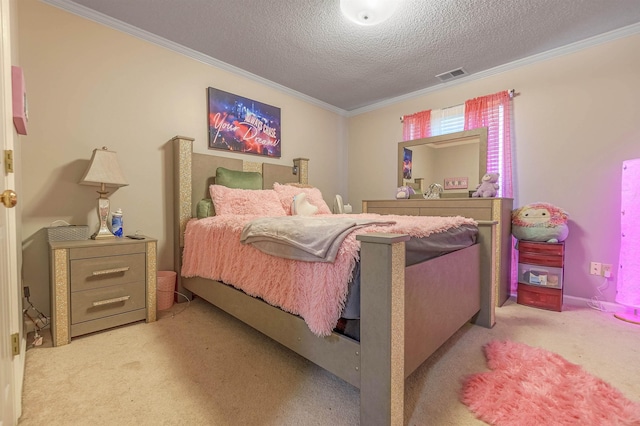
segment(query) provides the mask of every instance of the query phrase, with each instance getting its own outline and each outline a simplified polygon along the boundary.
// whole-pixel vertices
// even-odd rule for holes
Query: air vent
[[[464,76],[468,74],[463,68],[459,68],[454,70],[452,70],[435,76],[438,78],[442,81],[448,81],[452,79],[457,78]]]

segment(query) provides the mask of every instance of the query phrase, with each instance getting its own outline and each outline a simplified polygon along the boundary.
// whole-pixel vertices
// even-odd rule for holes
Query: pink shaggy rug
[[[493,341],[483,347],[491,372],[474,374],[464,378],[461,394],[461,401],[470,408],[480,420],[496,426],[549,425],[559,426],[564,425],[616,425],[621,426],[640,425],[640,404],[628,400],[621,392],[602,380],[589,374],[579,366],[571,363],[558,355],[540,348],[534,348],[521,343],[506,341]]]

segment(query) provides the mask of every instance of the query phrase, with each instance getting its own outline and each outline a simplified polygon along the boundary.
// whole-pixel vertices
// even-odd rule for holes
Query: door
[[[0,201],[0,426],[16,425],[21,412],[21,402],[22,380],[24,369],[24,344],[20,331],[22,327],[22,316],[20,312],[20,285],[18,280],[21,260],[18,215],[16,207],[10,207],[12,199],[3,197]],[[14,140],[17,136],[12,123],[11,68],[12,59],[10,33],[11,12],[10,7],[10,0],[0,0],[0,197],[8,190],[15,190],[17,181],[15,171],[18,160],[14,154],[14,172],[7,171],[5,154],[7,150],[14,152]],[[12,335],[18,335],[17,344],[21,354],[13,355]]]

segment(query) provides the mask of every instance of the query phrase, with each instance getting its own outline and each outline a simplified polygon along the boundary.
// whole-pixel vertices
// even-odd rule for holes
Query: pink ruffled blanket
[[[408,234],[413,237],[423,237],[465,224],[478,224],[472,219],[461,217],[440,217],[383,215],[384,220],[396,222],[388,225],[356,229],[345,238],[339,250],[334,263],[306,262],[275,257],[264,253],[253,247],[239,243],[244,225],[259,216],[248,215],[240,216],[227,215],[188,221],[185,233],[185,242],[181,275],[185,277],[198,276],[227,283],[286,311],[301,316],[315,335],[322,336],[329,335],[335,327],[346,302],[348,284],[352,278],[352,272],[359,255],[360,242],[356,240],[356,235],[367,232]],[[380,219],[380,214],[359,214],[357,218]]]

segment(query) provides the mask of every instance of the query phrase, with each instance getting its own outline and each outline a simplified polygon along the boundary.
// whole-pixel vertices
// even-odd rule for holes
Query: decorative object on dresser
[[[517,303],[529,306],[556,311],[562,311],[564,281],[563,276],[564,254],[564,242],[555,243],[537,242],[519,240],[516,246],[518,253],[518,276]]]
[[[443,187],[439,184],[435,183],[431,183],[433,184],[430,184],[427,190],[423,193],[423,197],[426,199],[439,199],[442,192],[443,192]]]
[[[499,188],[499,184],[497,183],[499,180],[499,173],[485,173],[481,180],[481,183],[477,185],[476,191],[472,193],[472,197],[485,197],[483,198],[495,197]]]
[[[624,161],[622,169],[621,198],[621,221],[620,264],[617,282],[616,302],[626,307],[625,311],[616,313],[614,317],[631,323],[640,324],[640,274],[640,235],[640,158]]]
[[[152,322],[156,320],[156,279],[157,267],[156,240],[146,237],[142,240],[114,238],[109,239],[74,241],[53,241],[49,243],[50,251],[51,286],[51,327],[53,346],[59,346],[69,343],[73,337],[141,320]]]
[[[395,198],[398,199],[406,199],[410,198],[411,195],[415,194],[415,190],[410,186],[402,186],[397,188]]]
[[[106,191],[106,187],[119,187],[128,185],[117,160],[116,152],[110,151],[105,147],[101,149],[94,149],[89,165],[79,183],[85,185],[100,186],[97,202],[97,212],[99,220],[99,229],[90,238],[95,239],[116,238],[107,226],[107,219],[110,209],[109,199],[106,195],[110,192]]]

